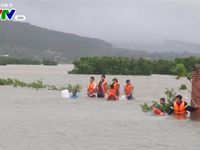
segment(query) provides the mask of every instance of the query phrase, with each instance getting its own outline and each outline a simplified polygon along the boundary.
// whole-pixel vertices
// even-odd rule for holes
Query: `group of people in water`
[[[166,107],[166,103],[165,98],[160,98],[160,100],[159,104],[152,105],[151,108],[153,113],[157,115],[164,115],[166,112],[168,115],[172,115],[172,114],[178,119],[185,119],[187,115],[187,111],[191,112],[196,110],[200,107],[195,105],[194,107],[188,105],[186,101],[184,100],[183,99],[181,95],[177,95],[175,98],[174,102],[171,104],[169,109],[165,109],[168,107]]]
[[[120,95],[120,85],[117,78],[113,78],[112,83],[113,84],[108,85],[108,84],[105,78],[106,78],[105,75],[101,75],[101,79],[96,85],[95,80],[96,79],[92,76],[90,77],[90,81],[87,88],[87,95],[90,97],[105,98],[106,94],[107,95],[106,99],[109,100],[118,100]],[[129,100],[133,99],[133,93],[134,87],[128,78],[124,87],[124,93],[127,100]]]
[[[95,97],[100,98],[105,98],[108,100],[118,100],[120,95],[120,85],[117,78],[113,78],[112,80],[112,84],[108,85],[105,75],[101,75],[101,77],[100,81],[96,84],[95,82],[95,78],[92,76],[90,77],[90,81],[87,88],[87,96],[95,98]],[[157,115],[162,115],[166,114],[166,113],[170,115],[173,114],[178,117],[185,118],[187,115],[187,111],[194,111],[200,107],[197,106],[193,107],[188,105],[186,101],[184,101],[181,95],[177,95],[175,98],[175,99],[171,105],[170,103],[170,108],[165,106],[167,105],[165,98],[160,98],[159,103],[157,104],[152,105],[151,108],[152,112]],[[126,99],[129,100],[133,99],[133,95],[134,87],[132,83],[131,83],[129,79],[127,79],[125,84],[124,87],[124,94]]]

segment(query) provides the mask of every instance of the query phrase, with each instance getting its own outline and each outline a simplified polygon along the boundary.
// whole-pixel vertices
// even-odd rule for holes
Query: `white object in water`
[[[127,100],[126,95],[122,95],[120,98],[120,100]]]
[[[61,92],[62,98],[70,98],[70,95],[68,90],[62,90]]]

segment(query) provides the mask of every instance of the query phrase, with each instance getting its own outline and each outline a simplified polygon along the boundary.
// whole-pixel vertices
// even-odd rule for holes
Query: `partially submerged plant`
[[[169,89],[167,87],[165,91],[166,99],[167,100],[164,106],[163,104],[162,106],[155,101],[154,102],[153,100],[151,105],[149,105],[146,103],[140,105],[141,108],[143,112],[147,112],[151,111],[152,106],[154,106],[160,109],[165,112],[168,112],[170,108],[170,107],[174,101],[176,95],[176,91],[175,93],[174,89]]]
[[[65,90],[66,89],[70,92],[77,91],[75,92],[80,92],[82,88],[83,87],[79,84],[74,85],[70,84],[69,84],[65,87],[61,87],[60,90]]]
[[[41,88],[46,88],[46,85],[42,82],[44,81],[39,80],[31,82],[32,83],[27,83],[23,81],[21,81],[17,79],[9,79],[11,78],[4,79],[0,78],[0,85],[4,86],[7,85],[13,85],[13,87],[26,87],[33,88],[37,90]]]
[[[48,88],[48,90],[58,90],[56,91],[67,89],[70,91],[68,92],[74,92],[72,91],[80,92],[82,88],[83,87],[79,84],[74,85],[70,84],[69,84],[65,87],[61,87],[59,88],[54,85],[48,85],[44,84],[42,80],[39,80],[28,83],[23,81],[21,81],[17,79],[9,79],[11,78],[4,79],[0,78],[0,86],[4,86],[13,85],[13,87],[24,87],[33,88],[37,90],[43,88]]]
[[[143,112],[147,112],[151,111],[151,106],[150,106],[146,103],[142,104],[139,106],[141,107]]]

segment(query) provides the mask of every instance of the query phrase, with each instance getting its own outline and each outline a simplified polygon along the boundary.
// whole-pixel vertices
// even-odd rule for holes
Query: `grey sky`
[[[27,22],[36,25],[51,29],[73,33],[84,36],[94,37],[106,40],[110,42],[119,44],[129,42],[138,42],[142,41],[149,42],[165,39],[185,41],[192,42],[200,44],[200,1],[196,0],[149,0],[59,0],[13,0],[18,13],[23,14],[27,17]]]

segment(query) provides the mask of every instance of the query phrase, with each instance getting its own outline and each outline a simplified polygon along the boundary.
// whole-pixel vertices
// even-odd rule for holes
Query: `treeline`
[[[23,58],[19,59],[21,58],[16,58],[10,57],[0,56],[0,65],[15,64],[27,64],[42,65],[40,64],[47,65],[57,65],[57,62],[51,59],[36,60],[32,59]]]
[[[176,74],[175,70],[177,65],[180,64],[184,65],[186,70],[190,72],[194,69],[196,64],[200,64],[200,58],[194,57],[181,58],[177,58],[174,60],[150,60],[142,58],[137,59],[125,57],[81,57],[80,59],[76,60],[73,62],[74,66],[74,69],[68,73],[75,74],[102,74],[123,75],[143,75],[160,74],[164,74],[175,75]]]

